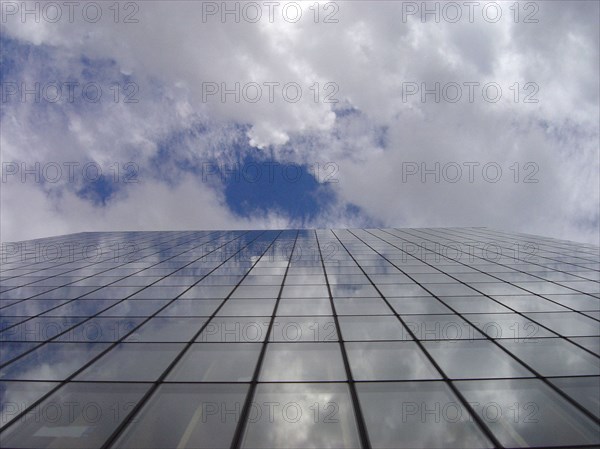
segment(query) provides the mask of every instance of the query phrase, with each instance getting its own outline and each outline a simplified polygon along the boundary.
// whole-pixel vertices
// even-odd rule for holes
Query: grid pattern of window
[[[85,233],[3,245],[0,296],[0,436],[3,447],[120,448],[279,448],[590,447],[600,445],[600,260],[598,247],[553,239],[474,228]]]

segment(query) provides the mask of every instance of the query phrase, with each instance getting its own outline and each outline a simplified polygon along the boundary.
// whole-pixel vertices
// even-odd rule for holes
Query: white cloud
[[[4,110],[2,134],[2,160],[49,160],[148,161],[166,136],[209,119],[215,126],[209,141],[229,143],[225,123],[249,124],[248,143],[284,159],[304,162],[334,161],[339,167],[337,191],[341,208],[347,201],[359,205],[368,216],[386,226],[430,226],[459,225],[488,226],[598,243],[599,166],[598,155],[598,2],[541,2],[534,23],[522,23],[528,11],[522,2],[518,24],[508,3],[502,3],[503,17],[497,24],[484,21],[479,10],[470,24],[464,11],[460,23],[413,20],[402,23],[403,2],[339,2],[338,23],[322,23],[326,12],[322,2],[318,24],[313,22],[312,2],[303,4],[303,19],[290,24],[276,14],[274,22],[202,21],[202,2],[139,2],[138,24],[114,23],[110,12],[97,23],[59,21],[55,23],[9,20],[3,27],[8,35],[36,45],[50,45],[58,75],[80,72],[80,56],[114,59],[119,71],[130,74],[140,87],[138,104],[107,103],[85,109],[47,108],[42,116],[38,107],[27,102]],[[153,177],[100,210],[69,193],[49,204],[37,185],[3,185],[3,240],[91,229],[127,229],[227,228],[291,224],[287,218],[275,215],[247,220],[233,216],[221,199],[222,192],[187,179],[169,187]],[[459,183],[420,181],[416,175],[402,183],[403,162],[455,163],[499,163],[504,173],[498,183],[485,182],[477,169],[475,183],[466,182],[466,171]],[[403,99],[403,87],[457,82],[464,90],[461,102],[434,101],[431,94],[423,104],[418,93]],[[253,92],[247,83],[256,82],[263,88],[263,101],[221,101],[218,94],[203,98],[209,82],[232,87],[237,83]],[[184,146],[200,158],[215,155],[215,147],[200,135]],[[327,210],[313,222],[321,226],[343,225],[356,217]],[[502,98],[497,104],[483,100],[481,86],[492,81],[502,87]],[[285,101],[278,86],[298,82],[304,95],[298,102]],[[335,118],[336,104],[322,102],[325,95],[334,92],[334,97],[360,112]],[[41,62],[31,57],[20,61],[31,80],[41,77]],[[527,161],[538,165],[537,184],[522,183]],[[264,82],[278,82],[273,103],[265,101],[268,95]],[[468,102],[466,82],[478,82],[473,103]],[[519,182],[513,182],[513,163],[520,164]],[[190,201],[201,204],[204,212],[187,207]],[[540,102],[523,103],[528,93]],[[385,150],[378,138],[385,128]],[[313,99],[318,81],[319,101]],[[514,101],[517,82],[520,101]],[[227,151],[217,157],[228,158]]]

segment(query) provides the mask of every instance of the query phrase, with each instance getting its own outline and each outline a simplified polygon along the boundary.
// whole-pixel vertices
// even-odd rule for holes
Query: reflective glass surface
[[[550,379],[550,382],[558,387],[562,391],[582,405],[596,416],[600,418],[600,377],[571,377],[567,378],[554,378]]]
[[[76,376],[74,380],[97,381],[155,381],[183,348],[183,344],[165,343],[145,343],[141,344],[131,343],[120,343],[105,354],[92,365]]]
[[[440,379],[441,376],[417,345],[416,343],[408,341],[400,341],[396,342],[350,342],[346,344],[352,373],[355,380],[408,380],[431,379]]]
[[[167,381],[188,382],[242,382],[251,380],[260,351],[260,345],[249,343],[199,343],[191,346],[184,355],[167,378]]]
[[[532,341],[499,340],[500,344],[506,348],[522,361],[544,376],[600,375],[600,359],[578,347],[566,340],[555,338],[549,339],[535,339]]]
[[[523,379],[521,380],[482,380],[457,382],[457,386],[469,402],[474,404],[474,409],[499,440],[506,447],[545,447],[584,444],[600,444],[600,438],[597,425],[539,379]]]
[[[149,388],[149,384],[108,384],[86,383],[68,383],[44,400],[34,412],[18,420],[2,434],[2,447],[27,448],[70,448],[77,449],[95,447],[101,447],[102,444],[127,416]]]
[[[267,350],[260,378],[263,381],[312,381],[345,380],[346,376],[344,369],[339,345],[335,343],[272,343],[267,346]]]
[[[2,447],[33,448],[371,448],[568,447],[595,447],[599,445],[600,314],[600,259],[597,246],[479,228],[392,228],[242,231],[117,232],[76,234],[36,240],[36,244],[94,245],[107,251],[93,262],[82,257],[56,261],[39,261],[5,254],[0,270],[0,439]],[[127,259],[115,258],[110,246],[123,241],[137,248]],[[513,249],[536,247],[535,257],[515,258]],[[474,250],[485,247],[502,249],[502,255]]]
[[[52,382],[30,382],[8,381],[2,381],[0,384],[0,427],[2,427],[18,416],[23,409],[27,408],[59,384]]]
[[[365,383],[356,385],[360,403],[364,413],[373,448],[454,448],[458,447],[467,448],[493,447],[482,432],[477,427],[467,409],[443,382],[413,382],[397,383],[390,382],[386,383]]]
[[[0,370],[0,380],[62,380],[79,370],[108,346],[104,343],[46,343],[30,352],[26,353]]]
[[[143,449],[166,448],[202,448],[208,449],[229,448],[239,417],[248,386],[243,384],[165,384],[160,386],[143,408],[135,422],[130,425],[112,448],[136,448]]]
[[[430,354],[447,376],[454,379],[459,378],[533,377],[532,373],[508,355],[499,347],[492,342],[485,340],[459,340],[455,341],[423,341],[423,347]]]
[[[412,339],[399,320],[394,316],[387,316],[373,317],[371,316],[357,317],[344,316],[339,318],[342,335],[345,341],[370,340],[399,340]]]
[[[353,408],[347,384],[321,384],[317,383],[303,384],[282,384],[262,384],[258,386],[252,409],[242,443],[242,448],[279,448],[283,447],[298,448],[361,448],[355,421]]]

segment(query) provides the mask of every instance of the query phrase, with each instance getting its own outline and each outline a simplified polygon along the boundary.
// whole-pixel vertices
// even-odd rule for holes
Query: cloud
[[[118,23],[106,7],[99,22],[89,23],[76,11],[74,23],[6,19],[2,36],[3,81],[49,82],[53,80],[74,80],[103,85],[103,100],[93,104],[81,98],[72,104],[12,100],[2,106],[2,161],[96,161],[103,167],[135,161],[144,177],[144,183],[118,186],[103,207],[78,194],[86,186],[80,182],[55,185],[11,182],[2,184],[2,239],[9,240],[83,230],[241,228],[296,225],[460,226],[485,226],[598,243],[599,208],[598,3],[518,3],[519,19],[508,4],[499,4],[503,16],[495,23],[491,11],[473,10],[472,24],[465,8],[456,24],[447,20],[451,12],[444,4],[429,2],[427,8],[439,7],[439,24],[431,13],[422,22],[422,2],[320,2],[317,24],[313,3],[302,4],[302,19],[292,22],[294,8],[283,12],[285,1],[275,9],[271,24],[265,4],[257,24],[246,20],[252,12],[241,4],[239,24],[231,14],[221,21],[220,11],[203,19],[203,5],[222,7],[220,2],[138,2],[139,10],[121,10]],[[266,204],[249,216],[236,214],[225,197],[226,185],[199,182],[196,168],[206,161],[230,164],[246,154],[286,163],[335,165],[339,182],[328,186],[335,198],[314,217],[303,222]],[[122,23],[131,12],[138,23]],[[118,85],[119,101],[114,101],[114,84]],[[140,101],[126,104],[128,94]],[[503,171],[494,183],[497,166]],[[423,169],[434,170],[422,178]]]

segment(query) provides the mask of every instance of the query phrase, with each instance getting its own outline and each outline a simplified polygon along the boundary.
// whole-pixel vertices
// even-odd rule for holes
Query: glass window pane
[[[211,316],[223,301],[221,300],[195,300],[177,299],[162,310],[157,316],[180,316],[184,317],[195,316]]]
[[[600,322],[575,312],[568,312],[564,313],[530,313],[526,314],[529,318],[554,331],[563,336],[596,336],[600,335]]]
[[[393,313],[392,309],[382,300],[378,298],[334,298],[334,304],[337,315],[392,315]]]
[[[569,396],[595,415],[596,417],[600,418],[600,377],[573,377],[569,378],[551,378],[550,381]]]
[[[340,316],[339,320],[342,336],[345,341],[376,340],[411,340],[409,333],[404,328],[396,316],[376,316],[368,317]]]
[[[405,324],[415,335],[418,340],[456,340],[480,338],[485,338],[485,336],[469,323],[455,314],[450,315],[411,315],[403,317]]]
[[[258,384],[242,443],[242,448],[336,448],[360,448],[360,442],[354,417],[354,412],[347,385],[331,383],[327,384]]]
[[[455,384],[485,423],[505,447],[530,447],[569,446],[600,443],[600,435],[596,424],[580,412],[541,381],[537,379],[503,380],[460,381]]]
[[[267,338],[268,328],[271,318],[269,317],[260,317],[213,317],[195,341],[200,342],[246,342],[250,343],[263,341]]]
[[[370,284],[338,284],[330,286],[333,298],[353,297],[357,298],[361,297],[365,297],[380,298],[381,296],[374,287]]]
[[[600,356],[600,337],[575,337],[569,339],[573,341],[599,356]]]
[[[28,319],[30,318],[26,317],[10,317],[4,316],[4,310],[6,309],[2,309],[2,314],[0,317],[0,330],[4,331],[17,324],[27,320]],[[5,305],[0,303],[0,307]]]
[[[108,347],[108,344],[100,343],[47,343],[11,363],[0,370],[0,379],[6,380],[10,379],[21,380],[63,380],[78,370],[102,351]]]
[[[162,307],[170,301],[168,300],[126,300],[119,303],[107,310],[101,313],[100,316],[104,317],[115,316],[129,317],[136,316],[150,316],[157,312]]]
[[[167,377],[167,381],[188,382],[246,382],[251,381],[260,352],[261,345],[250,343],[198,343],[192,345],[187,351]]]
[[[508,283],[478,283],[476,288],[483,294],[492,295],[523,295],[527,292],[515,285]],[[532,283],[525,283],[525,288]]]
[[[280,290],[280,286],[241,286],[235,290],[231,296],[231,298],[245,298],[268,299],[276,299],[278,295]]]
[[[30,319],[0,333],[0,342],[13,341],[30,341],[43,342],[49,340],[66,331],[86,318],[40,317]]]
[[[549,299],[557,302],[564,306],[569,307],[575,310],[582,311],[598,311],[600,308],[600,299],[591,296],[579,294],[567,295],[544,295]]]
[[[492,342],[485,340],[456,340],[454,341],[426,341],[422,343],[424,347],[431,355],[448,377],[453,379],[462,378],[485,378],[508,377],[533,377],[532,373],[512,358]]]
[[[515,285],[532,292],[538,294],[570,294],[574,293],[574,291],[566,287],[560,285],[554,284],[547,282],[515,282]]]
[[[274,319],[270,337],[270,341],[283,342],[295,342],[300,341],[307,342],[330,341],[337,341],[338,339],[335,322],[333,317],[277,317]]]
[[[270,316],[273,312],[276,303],[276,299],[240,299],[236,300],[230,299],[226,301],[226,302],[216,315],[221,316]]]
[[[502,314],[469,314],[465,316],[470,322],[482,332],[492,338],[502,338],[513,339],[517,341],[527,339],[531,340],[542,337],[554,337],[558,335],[542,327],[538,324],[523,316],[515,313],[504,313]]]
[[[109,286],[94,291],[82,297],[87,300],[95,299],[106,300],[108,299],[121,300],[141,290],[141,287],[122,287],[124,286],[117,287]]]
[[[430,297],[407,297],[405,298],[388,298],[388,300],[396,312],[401,315],[404,314],[439,314],[452,313],[452,311],[436,298]]]
[[[71,448],[75,449],[88,448],[100,448],[111,434],[126,417],[149,388],[149,384],[117,384],[67,383],[40,404],[36,413],[29,414],[2,433],[2,447],[25,448]]]
[[[340,284],[370,284],[369,280],[366,276],[362,275],[349,275],[333,274],[328,276],[328,280],[329,284],[333,285]]]
[[[218,286],[198,285],[193,287],[181,295],[180,299],[225,299],[230,293],[233,290],[234,286],[227,285],[223,286]]]
[[[440,297],[441,300],[447,305],[453,309],[458,313],[495,313],[510,312],[510,309],[507,308],[498,303],[493,301],[490,299],[483,296],[473,296],[469,297]]]
[[[371,442],[372,448],[458,448],[486,448],[493,447],[471,417],[468,411],[444,382],[409,382],[397,383],[389,382],[387,383],[358,383],[356,387]]]
[[[441,376],[425,355],[413,341],[399,341],[395,342],[349,342],[345,343],[354,380],[407,380],[430,379],[440,379]]]
[[[61,300],[53,299],[43,300],[27,300],[16,303],[2,309],[2,317],[15,316],[24,316],[31,317],[39,314],[66,303],[68,300]]]
[[[518,312],[529,312],[562,311],[567,312],[568,309],[538,296],[530,295],[520,295],[516,296],[494,296],[495,299]]]
[[[28,382],[4,381],[0,383],[0,428],[9,423],[32,404],[53,388],[60,384],[52,382]]]
[[[282,298],[279,303],[277,311],[278,316],[320,315],[332,315],[332,311],[329,298],[304,298],[300,300],[296,299],[286,299]]]
[[[482,294],[478,292],[466,285],[462,284],[455,282],[457,283],[444,283],[436,284],[438,283],[423,284],[423,286],[433,294],[439,297],[442,296],[478,296]],[[478,290],[480,286],[490,286],[496,284],[477,284]]]
[[[65,333],[56,339],[56,341],[75,342],[113,342],[121,339],[131,331],[145,319],[141,317],[123,318],[96,317],[86,321]]]
[[[284,298],[315,298],[322,297],[327,298],[329,297],[329,293],[325,284],[317,285],[288,285],[287,282],[283,289],[281,297]]]
[[[260,376],[260,380],[265,382],[272,381],[313,381],[346,380],[346,376],[343,364],[339,343],[269,343],[267,349]]]
[[[0,344],[0,364],[3,364],[11,360],[33,348],[41,344],[37,342],[4,342]]]
[[[151,286],[144,289],[133,295],[132,295],[130,299],[166,299],[170,300],[175,298],[188,288],[184,286],[166,286],[161,287],[157,286]]]
[[[99,299],[95,300],[76,300],[49,311],[44,314],[45,316],[70,317],[79,316],[88,317],[106,309],[119,301],[117,300],[108,300]]]
[[[281,285],[283,281],[283,276],[258,276],[248,275],[239,286],[254,285]],[[317,284],[321,282],[308,282],[308,284]],[[308,276],[299,278],[306,279],[310,280]],[[286,283],[289,283],[290,276],[288,276]],[[324,283],[324,277],[323,280]]]
[[[414,282],[410,284],[396,284],[378,285],[379,289],[386,298],[395,297],[419,297],[417,296],[431,297],[430,293]]]
[[[145,323],[133,333],[124,340],[127,342],[189,342],[207,320],[204,318],[184,318],[154,317]]]
[[[239,384],[162,384],[113,446],[115,448],[140,449],[170,448],[213,449],[229,448],[235,431],[249,385]]]
[[[499,340],[497,341],[525,363],[544,376],[565,376],[588,375],[596,375],[600,374],[600,359],[569,342],[563,339],[557,338],[545,338],[532,341],[524,340],[520,342],[512,340]]]
[[[74,378],[78,380],[95,381],[155,381],[175,358],[183,348],[184,344],[166,343],[120,343]]]

